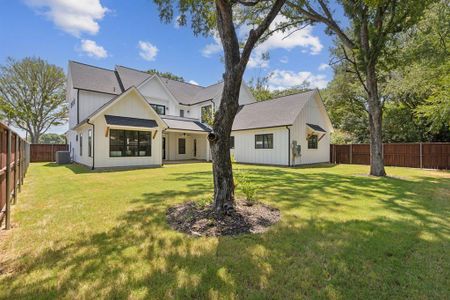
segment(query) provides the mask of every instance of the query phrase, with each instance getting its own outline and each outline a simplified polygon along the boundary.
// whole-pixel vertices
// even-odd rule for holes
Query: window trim
[[[83,156],[83,135],[84,134],[80,133],[79,144],[79,151],[80,157]]]
[[[266,133],[264,134],[255,134],[255,149],[273,149],[273,133]],[[258,137],[262,137],[262,147],[260,147],[257,143],[257,139]],[[271,145],[269,145],[269,141],[268,137],[271,137]]]
[[[186,138],[178,138],[178,155],[186,155]],[[182,154],[180,151],[180,140],[183,140],[184,141],[183,145],[183,149],[184,151]]]
[[[150,104],[155,112],[159,115],[166,115],[166,109],[165,105],[159,104],[150,103]],[[158,113],[158,109],[156,108],[161,107],[163,108],[163,113],[161,114]]]
[[[318,135],[316,134],[311,134],[307,139],[307,145],[308,149],[317,150],[318,148],[318,142],[319,144]],[[315,147],[310,147],[310,141],[314,136],[315,138]]]
[[[90,128],[88,131],[88,157],[92,157],[92,131]]]
[[[118,129],[110,129],[109,132],[109,157],[112,158],[122,158],[127,157],[125,158],[134,157],[152,157],[152,131],[146,131]],[[115,131],[121,131],[125,136],[125,132],[137,132],[137,151],[138,155],[123,155],[127,146],[127,143],[126,138],[124,135],[123,147],[121,156],[111,156],[111,142],[112,132]],[[140,134],[142,134],[143,133],[148,134],[150,138],[149,141],[149,155],[139,155],[140,143]]]

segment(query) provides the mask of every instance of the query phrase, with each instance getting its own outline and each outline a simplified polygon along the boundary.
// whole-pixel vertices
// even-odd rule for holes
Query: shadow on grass
[[[194,183],[189,191],[168,190],[155,193],[146,193],[134,200],[135,206],[118,218],[117,225],[108,231],[86,236],[80,235],[73,244],[57,244],[36,255],[32,253],[22,258],[16,273],[0,281],[1,285],[8,291],[7,298],[152,298],[253,298],[262,299],[323,298],[435,298],[446,298],[448,294],[449,263],[448,216],[448,204],[435,203],[425,195],[448,182],[428,182],[429,178],[422,178],[417,181],[387,178],[383,179],[315,173],[306,175],[282,170],[249,169],[253,179],[270,191],[271,203],[280,207],[283,214],[283,221],[265,234],[217,238],[194,238],[172,231],[166,223],[167,200],[175,198],[187,200],[210,189],[210,172],[197,172],[170,175],[169,180],[190,180]],[[379,217],[368,220],[330,220],[322,218],[303,218],[286,212],[303,207],[334,211],[346,206],[346,198],[366,196],[375,201],[379,195],[386,195],[383,205],[387,211],[394,211],[405,215],[401,220]],[[342,201],[326,201],[327,197],[341,197]],[[315,197],[313,193],[322,193],[323,198]]]

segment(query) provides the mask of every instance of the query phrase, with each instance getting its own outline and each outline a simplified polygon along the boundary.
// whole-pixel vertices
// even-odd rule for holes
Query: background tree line
[[[396,35],[395,39],[389,43],[386,51],[390,55],[383,57],[382,64],[386,65],[389,70],[380,76],[379,87],[384,98],[382,128],[383,142],[415,142],[450,141],[450,68],[449,55],[450,9],[449,0],[444,0],[431,5],[424,13],[423,18],[414,26],[405,32]],[[332,136],[332,143],[369,143],[369,123],[365,98],[365,92],[356,75],[349,71],[349,62],[340,58],[343,56],[340,40],[335,39],[332,55],[333,78],[326,88],[320,91],[322,97],[336,131]],[[308,90],[309,83],[286,90],[270,90],[268,84],[269,76],[253,78],[248,82],[256,100],[261,101]]]

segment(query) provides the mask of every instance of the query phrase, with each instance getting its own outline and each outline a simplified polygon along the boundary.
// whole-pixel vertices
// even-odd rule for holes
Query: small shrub
[[[235,156],[234,153],[232,154],[231,155],[230,159],[232,164],[235,164],[236,162]]]
[[[204,207],[208,206],[212,204],[212,199],[213,199],[212,195],[208,195],[208,196],[200,198],[200,199],[196,201],[196,205],[201,208],[206,208]]]
[[[235,176],[235,185],[245,196],[247,201],[254,202],[256,201],[255,197],[258,189],[259,189],[259,186],[254,183],[247,175],[247,174],[241,172],[237,172]]]

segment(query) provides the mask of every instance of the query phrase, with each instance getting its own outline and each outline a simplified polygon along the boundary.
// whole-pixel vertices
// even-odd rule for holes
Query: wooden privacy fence
[[[443,169],[450,169],[450,143],[395,143],[391,144],[383,144],[383,155],[385,166],[396,166],[418,168]],[[330,147],[330,162],[338,164],[340,163],[347,164],[359,164],[370,165],[370,144],[331,145]]]
[[[68,149],[68,145],[66,144],[31,144],[30,147],[30,158],[31,162],[54,162],[55,160],[55,153],[58,151],[67,151]]]
[[[0,227],[4,220],[5,222],[5,228],[10,229],[10,220],[11,204],[16,204],[18,192],[20,192],[29,163],[29,144],[10,128],[2,123],[0,123]]]

